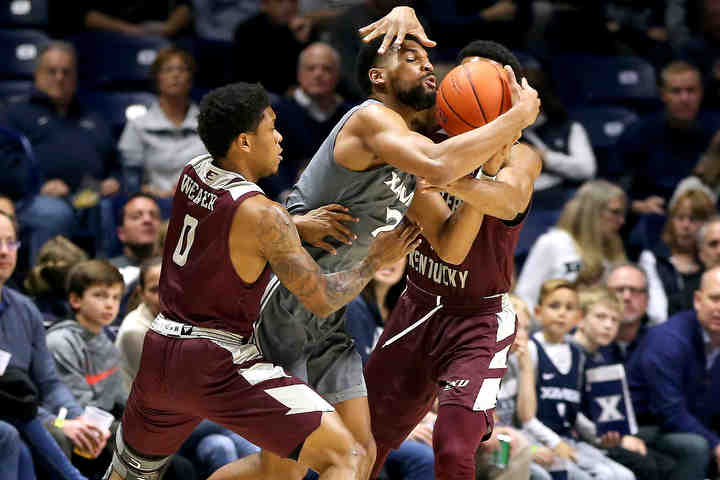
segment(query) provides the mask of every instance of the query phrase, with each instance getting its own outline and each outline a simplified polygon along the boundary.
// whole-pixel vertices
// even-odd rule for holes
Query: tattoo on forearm
[[[259,229],[264,252],[274,272],[285,286],[305,304],[311,304],[324,297],[323,305],[317,305],[323,310],[330,312],[337,310],[357,296],[372,277],[376,269],[370,261],[364,261],[347,270],[335,273],[325,274],[308,253],[303,249],[296,229],[290,216],[284,211],[278,208],[271,208],[261,221]]]

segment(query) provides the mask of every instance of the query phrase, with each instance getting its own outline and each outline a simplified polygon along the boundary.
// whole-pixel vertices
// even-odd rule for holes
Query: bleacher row
[[[604,57],[585,55],[556,55],[544,68],[550,72],[556,91],[568,109],[571,118],[581,123],[587,131],[597,159],[598,177],[614,179],[621,175],[624,166],[617,165],[612,154],[615,143],[626,128],[644,114],[660,109],[655,69],[647,60],[637,57]],[[133,37],[110,32],[90,31],[66,39],[74,44],[78,53],[78,99],[105,117],[118,139],[127,119],[143,114],[154,98],[149,77],[149,70],[157,51],[171,43],[164,37]],[[0,99],[8,101],[28,93],[32,89],[35,59],[42,46],[51,40],[43,30],[47,23],[47,0],[10,0],[0,13]],[[230,57],[215,54],[198,58],[200,72],[191,96],[197,101],[210,89],[218,85],[202,81],[226,78]],[[558,212],[544,212],[536,210],[521,237],[517,253],[522,259],[538,235],[554,222]],[[526,52],[515,52],[526,66],[539,63],[532,55]]]

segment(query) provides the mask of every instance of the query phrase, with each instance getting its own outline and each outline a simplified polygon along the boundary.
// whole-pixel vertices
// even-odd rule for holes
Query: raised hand
[[[529,84],[524,76],[519,84],[516,78],[515,73],[509,65],[506,65],[505,68],[507,72],[508,79],[510,86],[513,108],[519,108],[525,115],[525,127],[532,125],[535,121],[539,113],[540,106],[540,102],[537,91],[529,85]]]
[[[415,13],[414,9],[410,7],[401,6],[394,8],[384,17],[358,30],[363,37],[363,42],[369,42],[381,35],[385,35],[382,43],[378,51],[379,54],[383,55],[394,39],[394,47],[399,49],[407,34],[415,36],[421,43],[424,47],[434,47],[436,43],[428,38]]]

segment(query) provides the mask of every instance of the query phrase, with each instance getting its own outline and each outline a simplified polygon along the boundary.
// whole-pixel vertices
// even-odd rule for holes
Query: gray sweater
[[[123,386],[120,369],[121,353],[103,332],[96,334],[88,330],[74,320],[65,320],[48,329],[47,340],[48,347],[55,361],[59,375],[64,383],[69,386],[78,402],[83,406],[92,405],[110,412],[116,405],[124,406],[128,395]]]

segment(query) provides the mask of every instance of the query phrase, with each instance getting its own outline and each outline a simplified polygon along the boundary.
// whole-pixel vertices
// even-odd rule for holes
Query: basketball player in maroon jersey
[[[377,458],[372,478],[377,475],[390,449],[397,447],[424,416],[438,396],[439,408],[433,436],[436,478],[442,480],[471,480],[475,474],[475,451],[484,437],[492,432],[494,409],[500,382],[506,370],[507,355],[515,335],[515,315],[506,294],[510,288],[513,269],[513,253],[529,203],[535,178],[539,175],[541,166],[538,155],[526,145],[518,144],[508,148],[509,156],[496,158],[486,163],[477,175],[465,177],[450,185],[425,187],[426,191],[448,192],[447,203],[454,211],[463,200],[485,215],[469,255],[458,265],[447,264],[425,243],[409,256],[407,286],[386,324],[384,331],[371,355],[365,370],[373,433],[377,446]],[[492,42],[473,42],[473,53],[462,61],[471,61],[473,57],[489,58],[518,71],[520,66],[510,51]]]
[[[419,228],[407,224],[377,238],[366,259],[344,271],[325,275],[302,246],[292,220],[283,207],[265,197],[254,182],[275,172],[281,158],[280,135],[274,128],[275,115],[262,86],[238,83],[217,89],[204,97],[199,118],[199,133],[210,154],[193,158],[183,171],[173,201],[173,211],[167,235],[160,286],[161,313],[153,322],[145,338],[141,366],[116,435],[116,449],[107,478],[160,479],[169,459],[204,417],[229,428],[279,456],[296,459],[318,471],[321,479],[356,480],[357,465],[364,454],[331,406],[301,381],[286,374],[283,369],[264,360],[252,337],[253,322],[257,319],[262,295],[272,272],[312,311],[324,316],[338,309],[357,296],[379,267],[404,256],[418,245]]]

